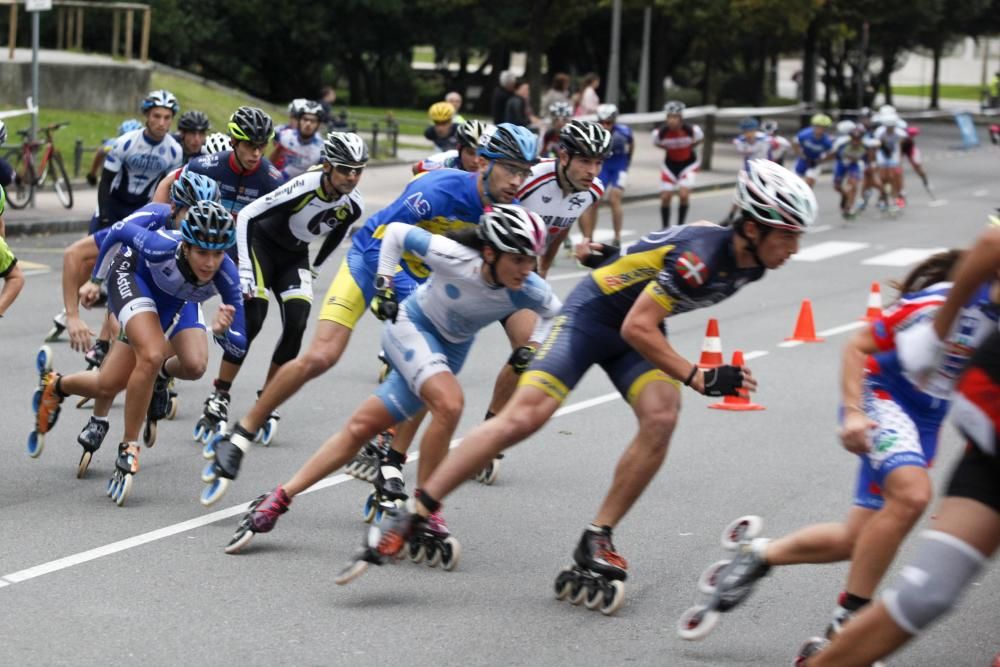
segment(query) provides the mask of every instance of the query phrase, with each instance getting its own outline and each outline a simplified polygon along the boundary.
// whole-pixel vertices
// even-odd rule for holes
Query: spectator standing
[[[492,113],[494,125],[498,125],[505,121],[508,100],[512,96],[516,82],[516,76],[510,70],[502,72],[499,77],[499,83],[494,91],[492,101]]]
[[[553,76],[550,87],[543,95],[540,102],[542,111],[548,116],[548,110],[557,102],[569,102],[569,87],[570,81],[569,76],[563,73],[558,73]]]
[[[461,114],[461,109],[463,105],[463,99],[461,94],[456,91],[450,91],[445,96],[445,101],[452,105],[454,110],[453,123],[456,125],[460,125],[466,122],[464,118]]]
[[[517,84],[513,95],[508,99],[506,107],[505,122],[525,127],[537,127],[542,121],[536,116],[535,116],[530,106],[529,95],[530,97],[530,86],[528,82],[522,79]]]
[[[596,114],[597,110],[600,105],[600,98],[596,90],[602,81],[596,73],[589,73],[583,78],[582,86],[575,101],[576,102],[575,115],[582,116]]]

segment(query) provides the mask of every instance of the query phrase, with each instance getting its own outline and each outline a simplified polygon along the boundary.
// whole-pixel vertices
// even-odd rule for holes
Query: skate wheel
[[[106,495],[110,498],[115,494],[117,483],[117,473],[113,473],[112,477],[109,480],[106,490]]]
[[[29,435],[27,446],[27,454],[33,458],[38,458],[42,453],[44,446],[44,435],[40,434],[36,431],[32,431]]]
[[[221,433],[209,438],[204,444],[202,454],[203,458],[210,461],[215,459],[215,449],[217,438],[221,437]]]
[[[411,561],[418,564],[424,561],[426,557],[426,550],[424,545],[410,542],[408,545],[408,554]]]
[[[732,561],[731,559],[723,559],[714,563],[704,570],[700,576],[697,584],[699,591],[707,595],[711,595],[716,591],[722,572]]]
[[[432,544],[428,549],[428,554],[425,562],[427,566],[435,568],[440,564],[442,556],[442,551],[436,544]]]
[[[41,400],[43,393],[43,389],[36,389],[33,395],[32,400],[32,408],[36,415],[36,423],[37,421],[37,414],[39,410],[41,404]]]
[[[214,462],[209,462],[203,469],[201,475],[201,480],[207,484],[212,484],[217,481],[218,477],[215,471]]]
[[[353,560],[335,576],[334,582],[338,585],[345,585],[357,578],[367,571],[369,563],[367,561],[358,559],[359,560]]]
[[[146,447],[150,448],[154,446],[156,442],[157,432],[157,421],[147,421],[143,430],[143,442]]]
[[[378,505],[375,499],[375,494],[371,492],[366,499],[364,508],[363,517],[365,523],[370,524],[375,520],[377,514],[381,514],[378,510]]]
[[[365,480],[373,484],[377,476],[377,466],[367,466],[365,470]]]
[[[255,534],[248,525],[244,525],[242,521],[236,532],[224,549],[224,552],[231,555],[239,553],[252,539]]]
[[[259,442],[265,447],[270,445],[276,432],[277,426],[277,421],[270,417],[261,430]]]
[[[499,459],[494,459],[478,474],[476,480],[485,485],[491,485],[497,480],[500,464]]]
[[[171,420],[175,419],[178,411],[179,405],[179,399],[175,396],[170,398],[168,410],[166,417],[166,419]]]
[[[752,540],[761,533],[763,526],[763,519],[755,515],[747,515],[739,518],[730,523],[723,531],[720,540],[721,546],[727,550],[736,550],[739,546],[741,542]]]
[[[720,616],[719,612],[710,609],[702,604],[690,608],[683,613],[678,622],[677,628],[679,636],[684,640],[693,641],[701,640],[709,634],[717,624]]]
[[[558,574],[554,584],[555,596],[557,600],[565,600],[571,594],[576,578],[572,567],[565,567]]]
[[[77,476],[78,479],[82,479],[85,475],[88,469],[92,459],[93,453],[85,450],[82,454],[78,465]]]
[[[131,474],[126,474],[123,479],[114,498],[114,500],[117,506],[122,507],[124,504],[131,490],[133,477]]]
[[[448,571],[452,571],[457,565],[459,561],[461,553],[461,546],[457,539],[450,536],[444,540],[442,547],[440,561],[443,570]]]
[[[601,613],[606,616],[613,615],[621,606],[624,601],[624,582],[617,580],[613,580],[602,591],[602,599],[603,603],[600,607]]]
[[[589,584],[583,581],[578,580],[571,590],[568,600],[572,605],[577,606],[584,602],[589,593]]]
[[[41,374],[50,371],[52,367],[52,353],[51,349],[47,344],[40,347],[36,356],[36,370]],[[55,336],[58,337],[58,332]]]
[[[203,424],[199,421],[194,427],[192,436],[194,441],[198,442],[202,441],[204,430]]]
[[[225,495],[232,480],[220,477],[216,477],[213,481],[210,482],[208,487],[204,489],[200,497],[201,504],[206,507],[211,506]]]

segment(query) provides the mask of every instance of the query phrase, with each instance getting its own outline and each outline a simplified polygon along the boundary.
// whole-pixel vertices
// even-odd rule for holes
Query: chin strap
[[[491,159],[483,178],[483,183],[484,197],[492,204],[497,203],[491,195],[489,185],[489,179],[495,164],[495,160]],[[491,265],[491,271],[493,270]]]
[[[736,233],[746,241],[747,247],[757,265],[763,267],[764,265],[758,254],[758,249],[756,243],[749,238],[743,231],[743,227],[747,220],[741,219],[737,224],[735,229]],[[759,225],[755,222],[749,221],[756,225],[760,231],[761,238],[763,238],[772,230],[765,225]]]

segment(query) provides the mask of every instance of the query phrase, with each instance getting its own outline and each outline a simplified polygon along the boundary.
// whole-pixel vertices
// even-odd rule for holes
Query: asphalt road
[[[331,578],[362,538],[361,510],[369,485],[334,474],[318,490],[298,498],[272,534],[258,537],[243,556],[222,553],[244,503],[286,479],[374,387],[379,330],[374,318],[365,317],[339,366],[304,388],[284,408],[275,444],[250,452],[239,479],[219,506],[206,511],[198,502],[204,462],[190,435],[222,353],[213,347],[209,373],[199,382],[182,384],[178,420],[161,423],[159,443],[141,454],[142,467],[125,508],[118,508],[103,494],[121,427],[120,401],[112,413],[112,431],[84,481],[74,478],[80,450],[74,439],[88,416],[68,402],[38,461],[23,453],[31,422],[30,398],[36,383],[33,356],[59,306],[59,254],[73,235],[21,238],[14,247],[31,275],[21,299],[2,322],[0,399],[4,405],[0,532],[0,662],[7,664],[299,664],[567,664],[787,665],[802,640],[824,629],[847,571],[843,565],[791,567],[776,571],[702,643],[685,643],[673,631],[677,617],[699,598],[694,584],[703,568],[723,555],[717,536],[728,521],[747,512],[765,517],[765,535],[779,535],[810,522],[839,520],[850,507],[856,463],[835,440],[839,351],[865,306],[870,283],[901,279],[909,264],[937,248],[971,243],[1000,194],[995,150],[950,153],[945,138],[923,145],[940,201],[932,203],[910,174],[910,207],[895,221],[870,212],[848,226],[840,222],[827,175],[817,188],[824,215],[796,260],[718,306],[669,320],[671,342],[695,360],[708,316],[718,318],[727,359],[735,348],[751,354],[765,412],[737,413],[707,410],[710,400],[685,392],[685,406],[666,465],[616,533],[616,544],[632,565],[623,608],[611,618],[554,600],[551,585],[606,490],[616,460],[635,427],[631,413],[599,371],[588,375],[547,428],[509,453],[496,486],[468,483],[446,502],[446,517],[463,547],[462,562],[450,573],[408,563],[373,569],[350,587],[335,587]],[[986,665],[997,651],[1000,571],[985,569],[954,614],[890,663],[902,665]],[[509,352],[499,326],[482,333],[461,378],[468,393],[460,435],[481,419],[497,369]],[[234,388],[234,411],[243,412],[261,383],[278,329],[273,312]],[[810,298],[824,343],[782,347],[804,298]],[[655,202],[629,205],[625,225],[632,238],[659,226]],[[710,193],[693,200],[691,217],[719,220],[730,206],[728,193]],[[933,475],[939,489],[958,453],[958,437],[946,426]],[[559,293],[567,294],[581,272],[562,258],[552,276]],[[56,369],[67,372],[83,366],[65,343],[56,343]],[[322,272],[326,287],[343,251]]]

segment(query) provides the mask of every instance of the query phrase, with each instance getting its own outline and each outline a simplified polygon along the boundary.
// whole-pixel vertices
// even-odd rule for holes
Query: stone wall
[[[40,62],[39,67],[39,101],[43,107],[111,112],[135,113],[140,101],[150,89],[151,67],[132,64],[103,63],[99,64],[78,63],[58,63]],[[23,107],[26,99],[31,93],[31,62],[10,62],[0,59],[0,105]]]

